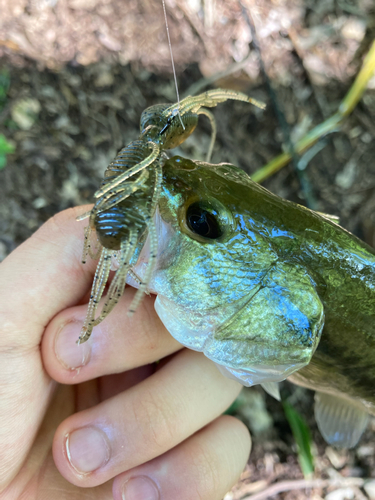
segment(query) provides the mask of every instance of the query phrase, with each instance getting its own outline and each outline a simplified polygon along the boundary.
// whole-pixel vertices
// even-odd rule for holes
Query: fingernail
[[[107,439],[103,432],[96,428],[92,427],[86,427],[77,430],[68,435],[66,439],[66,450],[68,459],[74,469],[80,473],[88,473],[96,470],[107,463],[110,457],[110,447]]]
[[[91,345],[89,341],[82,344],[77,344],[77,340],[79,336],[81,323],[77,322],[71,322],[64,325],[58,333],[55,339],[55,354],[64,367],[71,370],[85,365],[89,361],[91,352]]]
[[[160,496],[159,491],[155,483],[149,478],[145,476],[137,476],[139,477],[134,477],[129,480],[124,484],[122,492],[122,500],[159,500]]]

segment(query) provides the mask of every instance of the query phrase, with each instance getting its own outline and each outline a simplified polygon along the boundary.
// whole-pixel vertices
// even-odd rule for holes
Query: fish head
[[[318,344],[324,321],[323,308],[312,281],[306,270],[298,264],[293,265],[281,259],[269,235],[271,222],[256,208],[258,203],[272,202],[272,194],[252,181],[243,171],[229,164],[212,165],[207,163],[187,160],[176,156],[166,161],[163,170],[162,192],[155,217],[158,237],[157,264],[148,289],[157,294],[155,309],[169,332],[186,347],[202,352],[216,363],[222,372],[246,385],[280,381],[309,362]],[[146,242],[134,271],[141,276],[147,263],[148,247]]]

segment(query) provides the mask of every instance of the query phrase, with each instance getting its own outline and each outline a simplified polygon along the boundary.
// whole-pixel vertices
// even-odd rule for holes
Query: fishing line
[[[175,68],[173,55],[171,42],[170,37],[168,24],[166,12],[165,0],[162,0],[165,22],[168,40],[169,47],[172,66],[173,70],[175,85],[176,90],[178,107],[177,112],[184,131],[185,127],[182,120],[179,109],[180,105],[180,101],[178,87],[177,78]]]

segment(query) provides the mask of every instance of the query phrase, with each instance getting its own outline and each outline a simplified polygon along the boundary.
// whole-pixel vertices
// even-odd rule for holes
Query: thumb
[[[92,280],[92,266],[82,266],[80,260],[83,242],[83,226],[75,221],[76,214],[83,212],[82,208],[68,210],[54,217],[40,228],[35,234],[5,259],[0,266],[0,443],[0,492],[4,489],[11,479],[16,475],[31,447],[53,392],[54,384],[44,370],[40,352],[40,343],[45,327],[58,312],[77,303],[89,288]]]

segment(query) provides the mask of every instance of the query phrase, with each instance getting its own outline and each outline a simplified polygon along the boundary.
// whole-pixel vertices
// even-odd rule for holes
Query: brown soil
[[[0,39],[1,74],[9,73],[10,87],[0,112],[0,130],[15,146],[15,153],[8,156],[8,164],[0,172],[0,259],[4,257],[55,213],[68,207],[91,202],[105,168],[121,147],[137,137],[141,112],[149,105],[176,100],[161,2],[112,0],[2,0],[1,4]],[[374,37],[375,17],[371,0],[247,0],[256,28],[263,61],[275,95],[276,109],[260,69],[259,57],[248,25],[236,1],[171,0],[166,4],[180,91],[184,95],[214,86],[239,89],[267,103],[266,111],[238,103],[224,103],[214,110],[218,125],[218,136],[212,162],[229,161],[252,173],[279,153],[288,134],[295,140],[336,111],[360,66],[363,54]],[[330,135],[308,163],[303,189],[291,164],[263,184],[282,197],[304,204],[309,195],[316,210],[339,216],[342,225],[375,247],[375,78],[341,132]],[[241,414],[255,432],[253,453],[243,479],[227,499],[246,498],[252,490],[248,484],[257,481],[271,482],[302,477],[297,460],[292,437],[279,404],[267,396],[267,413],[263,408],[257,417]],[[317,477],[327,477],[339,469],[341,476],[374,477],[375,445],[374,424],[357,450],[340,454],[326,448],[311,415],[312,393],[298,389],[296,404],[311,424],[316,445]],[[209,143],[209,126],[203,117],[196,133],[174,153],[203,160]],[[274,498],[291,499],[322,498],[330,488],[281,493]],[[258,435],[254,421],[273,415]],[[354,498],[363,498],[357,487],[353,486]],[[279,118],[280,113],[288,125],[283,125]]]

